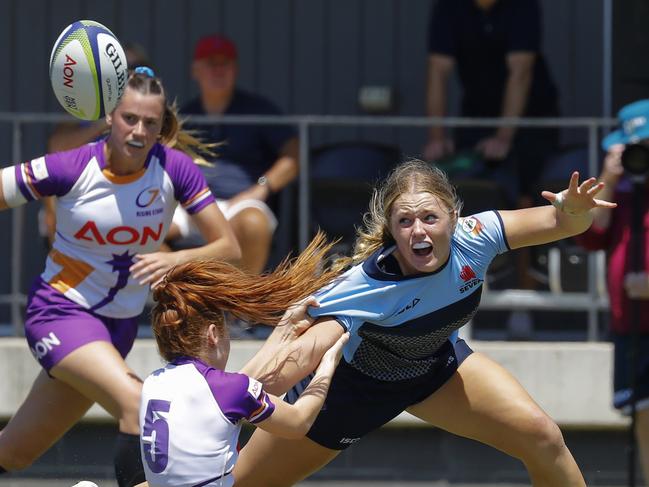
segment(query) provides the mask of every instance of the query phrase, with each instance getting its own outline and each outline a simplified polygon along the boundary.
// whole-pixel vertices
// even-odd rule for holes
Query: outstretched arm
[[[242,368],[241,372],[257,379],[263,384],[266,391],[275,395],[283,394],[315,369],[325,352],[332,347],[345,331],[340,324],[332,318],[321,318],[314,325],[309,327],[309,320],[299,313],[312,303],[311,298],[295,309],[290,319],[296,320],[297,326],[293,324],[278,326],[258,353]],[[286,321],[286,314],[282,321]]]
[[[617,204],[594,198],[604,187],[604,183],[597,182],[596,178],[590,178],[579,184],[579,172],[573,172],[568,188],[558,193],[543,191],[542,196],[549,201],[551,205],[500,212],[504,224],[505,234],[509,244],[512,249],[552,242],[582,233],[589,228],[593,220],[592,209],[597,208],[614,208]]]
[[[349,339],[349,334],[345,332],[324,355],[310,383],[294,404],[288,404],[273,396],[275,406],[275,410],[270,417],[256,424],[261,429],[281,437],[293,439],[303,437],[310,429],[322,407],[328,391],[336,367],[340,360],[343,347]]]

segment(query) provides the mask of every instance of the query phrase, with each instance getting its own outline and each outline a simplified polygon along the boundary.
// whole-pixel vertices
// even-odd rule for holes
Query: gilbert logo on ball
[[[123,49],[118,40],[112,32],[100,23],[89,20],[80,20],[66,27],[55,42],[51,53],[49,71],[52,87],[57,99],[66,111],[78,118],[85,120],[97,120],[114,109],[124,90],[128,75],[126,57]]]

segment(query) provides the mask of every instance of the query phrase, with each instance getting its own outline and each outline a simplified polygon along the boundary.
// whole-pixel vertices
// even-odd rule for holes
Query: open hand
[[[314,296],[310,296],[288,308],[273,331],[271,335],[273,341],[277,341],[283,343],[293,341],[305,332],[314,322],[314,318],[308,315],[307,310],[310,307],[319,307],[319,303]]]
[[[579,185],[579,172],[574,171],[571,176],[568,188],[558,193],[554,193],[549,191],[542,191],[542,196],[561,211],[573,216],[579,216],[583,215],[593,208],[615,208],[618,204],[594,198],[604,188],[605,183],[599,182],[593,177],[587,179]]]
[[[130,271],[133,278],[138,280],[141,285],[150,284],[154,286],[159,282],[169,269],[175,265],[179,264],[177,255],[173,252],[156,252],[152,253],[135,255],[136,263],[130,267]]]

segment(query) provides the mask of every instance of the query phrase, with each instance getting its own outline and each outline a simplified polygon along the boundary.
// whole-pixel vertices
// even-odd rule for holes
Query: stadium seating
[[[326,232],[331,238],[338,237],[342,238],[339,250],[346,253],[350,249],[354,239],[355,229],[362,221],[362,215],[367,209],[373,185],[379,180],[387,175],[391,168],[400,161],[400,152],[398,147],[363,141],[353,141],[333,144],[316,148],[311,152],[311,196],[312,220],[314,229],[319,228]]]

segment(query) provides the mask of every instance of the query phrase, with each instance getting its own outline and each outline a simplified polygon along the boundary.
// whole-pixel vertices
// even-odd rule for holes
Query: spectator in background
[[[638,362],[636,372],[637,397],[636,433],[645,479],[649,481],[649,272],[649,184],[645,178],[646,189],[644,193],[643,222],[640,226],[644,235],[644,271],[635,273],[632,264],[632,244],[631,229],[639,223],[632,221],[633,216],[632,183],[624,174],[620,156],[628,143],[641,144],[649,148],[649,99],[638,101],[623,107],[619,114],[621,128],[608,135],[601,144],[607,152],[599,179],[606,184],[599,197],[617,203],[617,208],[607,211],[593,210],[594,219],[591,228],[576,239],[587,249],[605,249],[608,255],[607,278],[611,314],[610,333],[614,348],[614,406],[628,414],[632,393],[629,377],[631,366],[629,355],[632,346],[631,337],[633,300],[639,300],[640,314],[636,317],[639,334]]]
[[[449,78],[456,66],[462,90],[461,115],[467,117],[525,117],[558,116],[558,94],[540,50],[541,42],[541,14],[536,0],[438,0],[430,17],[428,46],[429,52],[427,94],[427,112],[429,116],[441,117],[447,114]],[[424,155],[427,160],[437,160],[460,151],[474,151],[487,162],[481,173],[473,176],[497,179],[506,186],[511,203],[520,207],[530,206],[532,201],[529,195],[538,179],[545,161],[558,146],[558,131],[554,129],[518,129],[512,126],[495,128],[471,127],[455,131],[455,140],[451,139],[442,126],[431,127]]]
[[[200,139],[206,142],[222,144],[216,148],[217,157],[211,160],[213,167],[202,167],[211,190],[232,227],[241,247],[243,268],[254,273],[261,273],[266,266],[277,221],[271,209],[273,195],[295,179],[298,172],[298,141],[295,130],[291,127],[279,125],[242,125],[218,123],[204,125],[187,123],[187,127],[193,128]],[[239,69],[237,49],[233,42],[224,36],[216,34],[203,37],[195,45],[192,76],[199,86],[200,95],[182,108],[181,113],[185,115],[277,115],[281,112],[274,104],[261,96],[244,91],[235,86]],[[169,241],[172,247],[196,245],[195,233],[180,211],[174,217],[177,232],[170,232]]]
[[[73,120],[57,124],[49,138],[47,149],[48,153],[67,151],[98,139],[108,133],[108,126],[104,117],[96,121],[87,121]],[[46,240],[46,244],[49,248],[53,241],[56,222],[56,215],[55,198],[47,197],[42,199],[42,208],[39,214],[39,233]],[[129,70],[133,69],[138,66],[153,67],[145,50],[140,44],[130,42],[123,45]]]

